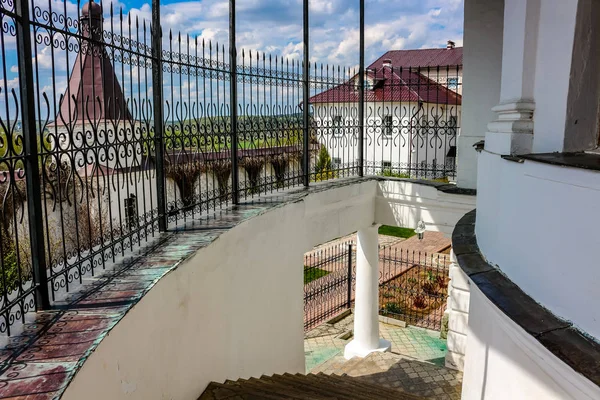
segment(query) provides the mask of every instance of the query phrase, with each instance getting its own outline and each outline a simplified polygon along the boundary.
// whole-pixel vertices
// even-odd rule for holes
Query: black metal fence
[[[455,145],[459,116],[460,97],[442,96],[449,89],[438,77],[454,75],[458,86],[460,69],[432,70],[393,71],[353,69],[286,59],[278,56],[235,48],[235,29],[230,29],[230,46],[160,29],[159,1],[153,1],[151,22],[91,1],[76,4],[46,0],[0,0],[0,208],[0,333],[10,333],[12,325],[31,311],[50,308],[90,277],[99,274],[163,232],[204,213],[288,187],[356,175],[377,174],[406,177],[451,178],[454,174],[454,160],[447,152]],[[304,0],[305,40],[308,44],[308,10]],[[230,0],[231,27],[235,28],[235,1]],[[417,124],[427,114],[427,128]],[[309,59],[306,45],[303,59]]]
[[[380,249],[380,285],[379,296],[380,314],[404,321],[408,324],[430,329],[440,330],[448,296],[449,273],[450,257],[443,254],[431,254],[409,251],[391,247]]]
[[[354,294],[354,272],[355,264],[353,256],[353,244],[350,240],[334,246],[322,249],[306,254],[304,260],[304,327],[306,332],[328,319],[351,307]]]
[[[379,311],[381,315],[404,321],[408,324],[440,331],[448,295],[449,271],[450,256],[442,254],[431,254],[409,251],[392,246],[380,247],[379,254],[380,271],[379,288]],[[355,267],[356,256],[353,242],[345,242],[305,254],[304,269],[304,310],[304,327],[306,331],[350,308],[354,299]]]

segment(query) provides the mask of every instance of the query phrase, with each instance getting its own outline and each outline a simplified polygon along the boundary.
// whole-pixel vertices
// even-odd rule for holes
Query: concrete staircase
[[[462,373],[429,363],[392,353],[373,353],[364,358],[354,358],[347,360],[340,354],[312,369],[310,374],[290,374],[263,376],[259,379],[251,378],[246,380],[228,381],[222,384],[212,382],[198,400],[245,399],[336,399],[342,400],[351,399],[382,400],[389,399],[412,400],[421,399],[460,400]]]
[[[286,374],[281,375],[263,376],[259,379],[253,378],[234,381],[227,381],[223,384],[211,382],[198,400],[220,400],[229,399],[233,400],[286,399],[318,400],[323,399],[353,400],[357,399],[372,400],[421,400],[425,398],[375,384],[370,383],[345,375],[326,375],[322,373],[305,375],[301,374]]]

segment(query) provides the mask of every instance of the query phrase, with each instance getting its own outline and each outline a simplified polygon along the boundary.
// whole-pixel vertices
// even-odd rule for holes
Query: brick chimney
[[[392,68],[392,63],[391,59],[384,59],[382,63],[382,65],[385,69],[385,67]]]

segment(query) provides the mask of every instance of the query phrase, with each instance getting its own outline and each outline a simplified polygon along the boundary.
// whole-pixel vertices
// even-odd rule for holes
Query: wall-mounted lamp
[[[419,241],[420,240],[422,240],[424,236],[424,232],[426,231],[426,225],[424,221],[422,220],[420,220],[417,224],[417,226],[415,230],[415,233],[417,233]]]

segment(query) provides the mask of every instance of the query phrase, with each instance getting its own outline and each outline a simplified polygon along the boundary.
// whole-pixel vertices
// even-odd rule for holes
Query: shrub
[[[448,177],[441,177],[443,178],[439,178],[431,179],[435,182],[445,183],[449,183],[449,181]]]
[[[337,178],[339,176],[338,172],[331,169],[331,158],[325,146],[321,146],[314,168],[315,173],[314,177],[314,181],[324,181]]]
[[[381,176],[387,177],[402,178],[410,178],[410,174],[403,172],[394,172],[392,169],[388,168],[383,168],[379,174]]]
[[[437,282],[433,282],[430,281],[423,283],[422,287],[425,293],[432,295],[436,295],[438,291],[438,287]]]
[[[383,310],[385,313],[398,314],[402,314],[403,311],[399,304],[393,302],[389,302],[384,305]]]
[[[331,158],[325,146],[321,146],[314,168],[316,174],[331,171]]]
[[[421,294],[417,295],[416,295],[413,301],[413,305],[414,307],[419,309],[423,309],[427,307],[427,304],[425,296]]]
[[[447,288],[448,284],[443,276],[439,275],[436,278],[436,282],[439,287],[444,289]]]
[[[2,261],[3,267],[3,271],[4,279],[0,281],[0,295],[9,294],[18,286],[19,282],[19,275],[18,270],[19,268],[16,251],[12,248],[4,249],[4,255]]]

